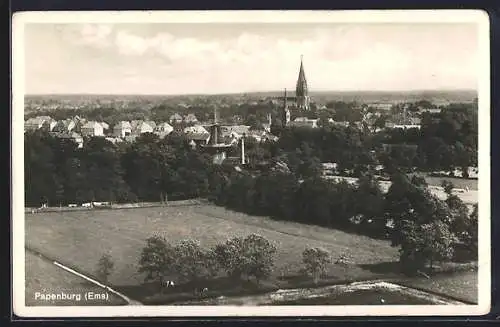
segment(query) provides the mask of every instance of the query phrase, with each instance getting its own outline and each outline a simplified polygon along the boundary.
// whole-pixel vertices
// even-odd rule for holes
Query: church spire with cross
[[[296,101],[297,107],[303,110],[309,110],[310,108],[310,98],[308,94],[308,89],[307,82],[304,70],[303,61],[303,55],[301,55],[301,59],[299,73],[296,86]]]

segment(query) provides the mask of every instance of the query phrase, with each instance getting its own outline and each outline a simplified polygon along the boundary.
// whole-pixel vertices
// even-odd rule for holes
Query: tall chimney
[[[241,140],[241,163],[243,166],[246,162],[245,161],[245,147],[244,149],[245,144],[244,141],[245,143],[245,138],[246,134],[243,134],[243,136]]]
[[[285,87],[284,94],[284,107],[286,110],[287,106],[287,91]]]
[[[217,124],[218,120],[217,113],[217,109],[218,108],[214,107],[214,124]]]

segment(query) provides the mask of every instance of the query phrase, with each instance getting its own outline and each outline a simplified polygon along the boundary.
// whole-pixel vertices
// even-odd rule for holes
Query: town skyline
[[[45,24],[27,24],[25,28],[25,90],[28,95],[69,94],[205,95],[273,92],[279,92],[286,88],[293,93],[302,56],[311,94],[322,92],[383,91],[396,92],[430,90],[477,90],[477,27],[473,24],[430,24],[372,24],[329,24],[321,23],[285,24],[232,24],[229,30],[225,24]]]

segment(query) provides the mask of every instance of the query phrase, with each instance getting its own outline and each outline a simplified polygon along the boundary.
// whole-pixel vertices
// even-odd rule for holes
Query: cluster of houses
[[[72,118],[58,121],[49,116],[39,116],[27,119],[24,127],[24,131],[45,130],[57,137],[71,139],[81,148],[84,146],[84,139],[87,137],[103,137],[107,140],[115,144],[123,141],[132,142],[140,135],[146,133],[152,133],[164,138],[175,130],[181,129],[192,146],[208,144],[211,136],[210,129],[210,125],[200,123],[194,114],[189,114],[184,117],[178,114],[175,114],[170,117],[169,122],[165,122],[157,123],[153,121],[145,120],[121,121],[117,123],[111,128],[106,122],[89,120],[77,116]],[[262,142],[268,140],[277,140],[270,132],[270,126],[266,126],[261,130],[251,130],[250,126],[242,125],[234,125],[220,126],[220,136],[221,140],[228,144],[237,144],[243,136],[253,138],[258,142]]]

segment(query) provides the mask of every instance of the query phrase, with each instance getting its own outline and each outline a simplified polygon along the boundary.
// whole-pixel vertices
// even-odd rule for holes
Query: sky
[[[302,55],[309,91],[371,91],[477,89],[479,64],[477,25],[464,23],[411,23],[403,24],[371,23],[361,24],[317,23],[194,23],[74,24],[30,23],[25,26],[24,44],[25,64],[25,90],[27,94],[69,94],[73,93],[112,94],[201,94],[234,93],[261,91],[294,90]]]

